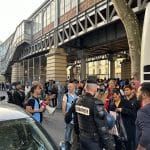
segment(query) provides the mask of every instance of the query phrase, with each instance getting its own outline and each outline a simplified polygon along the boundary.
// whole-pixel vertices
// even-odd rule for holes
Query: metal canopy
[[[108,42],[110,43],[105,43],[101,45],[97,45],[97,46],[86,49],[81,50],[74,48],[67,50],[68,55],[67,59],[69,64],[70,63],[75,63],[73,62],[82,58],[80,57],[84,56],[86,59],[94,61],[99,60],[108,59],[109,55],[113,55],[118,58],[124,58],[129,57],[128,50],[129,49],[128,45],[127,40],[126,38],[121,38],[123,39],[117,39],[119,40]]]

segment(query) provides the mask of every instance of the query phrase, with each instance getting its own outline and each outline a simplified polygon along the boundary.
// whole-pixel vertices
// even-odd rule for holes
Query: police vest
[[[87,93],[85,93],[87,94],[83,96],[78,99],[76,103],[75,109],[77,113],[79,126],[80,131],[83,131],[89,133],[95,133],[97,132],[97,128],[94,120],[94,104],[96,99],[91,95]]]

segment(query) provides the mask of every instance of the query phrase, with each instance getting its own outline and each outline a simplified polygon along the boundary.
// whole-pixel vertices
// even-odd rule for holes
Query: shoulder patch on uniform
[[[76,105],[75,108],[76,112],[83,115],[89,116],[90,115],[90,111],[88,107],[87,107]]]

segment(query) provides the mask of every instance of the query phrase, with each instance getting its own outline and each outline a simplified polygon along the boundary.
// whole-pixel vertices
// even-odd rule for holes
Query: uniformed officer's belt
[[[80,131],[81,135],[83,135],[89,137],[96,138],[94,137],[98,137],[98,133],[94,132],[87,132],[82,130]]]

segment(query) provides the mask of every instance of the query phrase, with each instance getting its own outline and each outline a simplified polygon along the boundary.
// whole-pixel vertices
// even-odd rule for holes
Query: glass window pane
[[[64,3],[65,1],[64,0],[60,0],[60,15],[61,17],[64,13]]]
[[[76,0],[71,0],[71,8],[74,8],[76,5]]]
[[[33,20],[33,34],[37,33],[36,32],[36,27],[35,20]]]
[[[39,19],[37,15],[35,20],[36,28],[35,30],[37,34],[38,31],[38,26],[39,28],[38,23],[38,19]]]
[[[71,0],[65,0],[65,12],[67,12],[71,9],[70,5],[71,7]]]
[[[42,13],[39,13],[39,32],[42,28]]]
[[[79,0],[79,3],[81,3],[85,0]]]
[[[43,17],[44,18],[43,21],[44,21],[43,24],[44,28],[47,24],[47,11],[45,9]]]
[[[51,24],[50,23],[50,5],[49,5],[46,10],[47,12],[47,25]]]
[[[51,15],[51,22],[54,22],[55,18],[55,4],[53,0],[51,3],[50,13]]]

